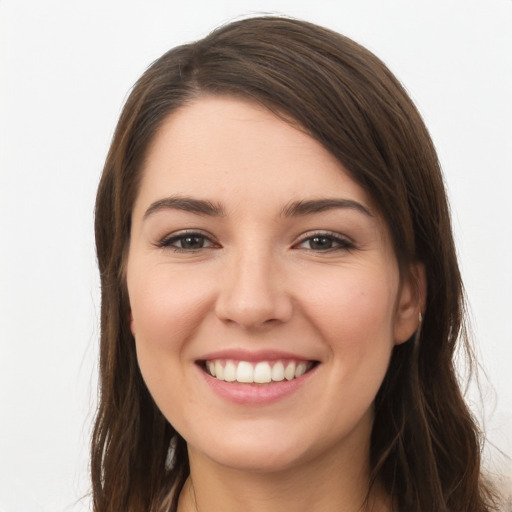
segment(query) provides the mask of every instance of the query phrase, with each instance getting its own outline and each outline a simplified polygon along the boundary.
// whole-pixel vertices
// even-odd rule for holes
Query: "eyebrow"
[[[208,216],[220,217],[225,215],[223,207],[219,204],[206,200],[202,200],[184,196],[173,196],[161,199],[152,203],[144,213],[144,219],[153,214],[161,210],[170,209],[180,210]]]
[[[349,209],[357,211],[369,217],[375,217],[366,206],[354,200],[348,199],[328,198],[326,199],[321,199],[292,202],[283,209],[282,214],[286,217],[299,216],[313,214],[335,209]]]
[[[206,200],[197,199],[186,196],[171,196],[153,202],[148,208],[144,214],[144,219],[153,214],[159,211],[167,209],[173,209],[185,211],[207,216],[220,217],[225,216],[225,211],[221,204]],[[288,217],[308,215],[330,210],[335,209],[350,209],[358,211],[372,218],[373,214],[363,205],[356,201],[349,199],[327,198],[329,199],[321,199],[302,201],[296,201],[289,204],[282,210],[281,215]]]

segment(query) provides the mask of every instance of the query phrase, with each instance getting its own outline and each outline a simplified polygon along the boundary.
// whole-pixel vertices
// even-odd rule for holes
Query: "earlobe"
[[[400,344],[409,340],[416,330],[420,328],[426,301],[426,292],[427,288],[425,266],[419,262],[410,267],[402,282],[397,306],[394,339],[395,337],[395,344]]]

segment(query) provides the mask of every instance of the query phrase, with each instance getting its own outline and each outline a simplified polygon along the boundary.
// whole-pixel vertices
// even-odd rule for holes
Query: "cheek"
[[[323,281],[324,286],[320,287],[309,286],[309,294],[301,293],[309,299],[304,305],[304,310],[310,322],[321,335],[330,355],[331,373],[333,388],[340,390],[345,406],[359,410],[359,414],[372,403],[388,368],[390,356],[394,346],[394,334],[395,305],[399,282],[398,273],[378,271],[370,272],[352,268],[350,272],[340,272]]]
[[[171,341],[178,343],[188,337],[196,324],[195,320],[200,318],[209,300],[209,293],[205,286],[205,282],[198,274],[173,271],[163,266],[158,266],[151,271],[137,272],[135,266],[132,273],[128,273],[128,290],[132,319],[132,331],[135,337],[146,343],[161,343],[167,347]]]
[[[128,271],[128,289],[132,318],[132,329],[135,339],[138,363],[144,379],[153,397],[161,409],[165,410],[165,400],[172,387],[169,381],[180,372],[181,364],[187,357],[187,348],[209,306],[211,294],[204,284],[204,280],[193,272],[173,271],[164,265],[159,265],[152,269],[138,272],[134,264]]]
[[[127,282],[130,301],[132,321],[132,329],[135,339],[138,364],[144,380],[156,404],[169,421],[174,420],[175,410],[171,405],[179,403],[181,408],[193,398],[185,392],[188,377],[182,373],[183,361],[187,359],[187,348],[209,306],[209,291],[204,285],[204,279],[192,272],[174,271],[164,265],[158,265],[153,268],[146,268],[138,270],[135,260],[128,268]]]
[[[386,275],[381,272],[369,272],[365,269],[347,269],[309,283],[305,280],[301,295],[308,298],[303,306],[312,323],[316,325],[317,329],[328,334],[329,339],[336,340],[348,347],[354,344],[360,346],[364,341],[383,337],[392,340],[395,316],[396,298],[398,291],[398,277],[393,271]]]

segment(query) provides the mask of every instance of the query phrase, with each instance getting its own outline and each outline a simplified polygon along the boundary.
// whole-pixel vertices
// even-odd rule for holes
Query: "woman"
[[[137,82],[123,110],[103,172],[96,205],[96,240],[102,287],[101,396],[92,445],[92,475],[95,511],[331,510],[336,511],[489,511],[495,506],[495,496],[481,475],[479,431],[462,397],[452,361],[458,338],[469,353],[463,328],[464,300],[441,173],[430,137],[415,107],[393,75],[375,56],[347,38],[305,22],[265,16],[231,23],[196,43],[175,48],[156,61]]]

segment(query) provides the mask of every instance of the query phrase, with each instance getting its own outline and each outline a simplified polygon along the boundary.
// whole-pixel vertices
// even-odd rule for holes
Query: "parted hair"
[[[142,165],[149,145],[164,120],[176,109],[203,95],[229,95],[253,100],[298,126],[323,145],[342,163],[354,180],[368,192],[391,232],[395,253],[401,269],[418,262],[424,265],[428,287],[422,328],[407,342],[394,348],[388,370],[374,403],[375,412],[370,451],[371,485],[378,483],[390,496],[397,512],[481,512],[495,510],[494,493],[484,480],[481,468],[481,434],[464,400],[453,361],[459,344],[468,358],[472,358],[464,327],[464,295],[452,234],[449,210],[439,162],[431,138],[414,104],[393,74],[375,55],[348,38],[327,29],[299,20],[271,16],[243,19],[221,27],[199,41],[174,48],[153,63],[136,83],[124,105],[106,161],[97,194],[95,217],[96,244],[101,283],[100,395],[91,448],[93,505],[95,512],[176,512],[178,496],[189,473],[186,443],[157,408],[143,381],[136,358],[135,343],[129,327],[130,308],[124,272],[130,235],[132,210],[138,190]]]

